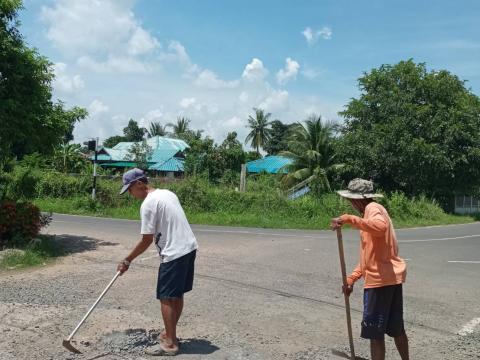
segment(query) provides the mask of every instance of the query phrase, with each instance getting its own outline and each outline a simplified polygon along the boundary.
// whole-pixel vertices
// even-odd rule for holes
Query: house
[[[287,165],[292,164],[292,160],[286,157],[273,155],[271,156],[267,156],[261,159],[251,161],[246,163],[246,169],[248,173],[259,173],[264,172],[272,174],[279,173],[280,169]],[[287,174],[287,169],[283,169],[282,172]]]
[[[148,161],[148,170],[154,171],[161,175],[171,177],[180,176],[184,173],[185,151],[189,147],[187,143],[182,140],[159,136],[155,136],[146,140],[147,145],[152,149],[152,153]],[[132,159],[132,155],[130,152],[131,147],[136,143],[133,142],[120,142],[112,148],[102,147],[97,154],[97,163],[104,168],[114,168],[122,171],[126,168],[136,167],[136,163]],[[94,161],[94,155],[89,158]]]

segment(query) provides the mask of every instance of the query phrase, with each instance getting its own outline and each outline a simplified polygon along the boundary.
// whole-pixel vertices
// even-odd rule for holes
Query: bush
[[[208,190],[209,186],[207,181],[195,176],[196,177],[190,177],[179,183],[169,185],[170,189],[175,192],[183,206],[190,209],[207,211],[211,209],[211,203],[208,194]]]
[[[36,190],[37,197],[46,197],[67,198],[79,195],[89,194],[91,192],[92,182],[91,178],[84,176],[76,177],[57,172],[47,172],[40,175]]]
[[[38,181],[38,172],[29,168],[17,166],[13,171],[7,174],[7,183],[6,198],[12,198],[26,200],[32,199],[36,197],[36,188]]]
[[[5,200],[0,203],[0,248],[11,247],[25,247],[33,238],[37,236],[41,228],[48,225],[50,221],[50,216],[42,215],[37,207],[30,203],[24,202],[16,202]]]

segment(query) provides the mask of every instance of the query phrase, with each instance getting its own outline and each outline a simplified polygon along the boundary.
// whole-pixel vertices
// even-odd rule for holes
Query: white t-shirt
[[[148,194],[142,203],[140,211],[141,217],[141,234],[153,234],[155,243],[163,262],[169,262],[189,253],[198,248],[197,241],[192,231],[182,207],[177,196],[172,191],[161,189],[157,189]]]

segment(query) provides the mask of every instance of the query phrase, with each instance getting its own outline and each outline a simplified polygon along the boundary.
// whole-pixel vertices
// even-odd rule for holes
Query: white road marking
[[[194,229],[194,232],[205,232],[228,233],[241,234],[262,235],[266,235],[282,237],[305,238],[311,238],[315,239],[324,238],[329,238],[332,236],[324,235],[322,236],[321,234],[317,235],[308,235],[292,234],[272,233],[262,232],[235,230],[226,230],[206,229]]]
[[[461,239],[473,238],[480,237],[480,234],[475,234],[473,235],[468,235],[456,237],[440,238],[421,239],[411,240],[400,240],[397,242],[402,243],[408,243],[425,242],[444,241],[456,240]]]
[[[448,263],[467,263],[476,264],[480,264],[480,261],[460,261],[454,260],[456,261],[448,261]]]
[[[476,326],[480,325],[480,316],[479,318],[475,318],[470,321],[471,322],[466,323],[458,333],[459,335],[464,336],[465,336],[474,332]]]

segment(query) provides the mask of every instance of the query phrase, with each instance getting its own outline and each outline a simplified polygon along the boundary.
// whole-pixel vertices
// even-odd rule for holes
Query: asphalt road
[[[183,358],[256,359],[336,359],[335,355],[326,355],[330,349],[346,350],[348,345],[343,298],[340,292],[341,279],[336,236],[332,231],[309,231],[203,226],[193,225],[199,243],[194,290],[186,298],[185,312],[179,325],[179,336],[190,339],[191,347],[185,346]],[[469,224],[397,230],[400,254],[408,263],[407,281],[404,287],[404,307],[407,332],[409,336],[413,359],[477,359],[480,346],[480,290],[478,284],[480,269],[480,223]],[[39,275],[55,287],[55,280],[61,272],[69,275],[78,286],[78,295],[71,299],[65,296],[65,305],[70,309],[70,316],[64,315],[59,330],[65,332],[74,327],[81,315],[114,273],[116,262],[125,256],[139,238],[139,221],[134,221],[63,215],[56,215],[46,233],[55,234],[62,241],[73,244],[74,253],[58,264],[48,267]],[[102,302],[103,316],[94,314],[79,334],[80,339],[102,339],[119,329],[123,331],[137,327],[161,328],[160,316],[154,294],[158,256],[152,248],[139,257]],[[362,285],[358,283],[351,297],[353,329],[358,354],[368,357],[368,342],[359,338],[362,303]],[[1,287],[12,291],[0,294],[0,304],[15,304],[15,293],[20,293],[19,281],[31,281],[32,271],[18,275],[9,275]],[[344,245],[348,272],[354,267],[358,258],[358,232],[344,229]],[[387,345],[390,358],[397,359],[391,340]],[[57,306],[61,302],[54,293],[48,304]],[[56,348],[46,352],[57,358],[60,350]],[[126,312],[119,315],[116,309],[121,307]],[[200,339],[206,343],[194,345]],[[62,289],[69,291],[66,284]]]

